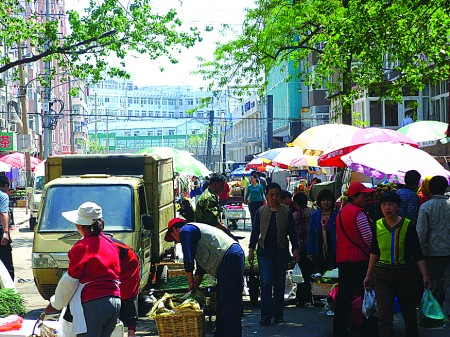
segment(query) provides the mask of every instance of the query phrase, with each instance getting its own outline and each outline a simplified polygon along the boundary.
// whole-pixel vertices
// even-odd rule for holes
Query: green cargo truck
[[[175,214],[173,187],[173,167],[172,158],[163,158],[145,155],[67,155],[47,158],[45,175],[46,183],[37,218],[33,244],[32,261],[34,280],[38,290],[44,299],[48,299],[53,295],[59,280],[68,267],[68,251],[80,238],[75,226],[62,217],[61,212],[77,209],[83,203],[89,201],[95,202],[102,207],[105,224],[104,232],[132,247],[139,256],[141,263],[141,290],[147,285],[155,270],[154,266],[166,256],[172,253],[173,245],[164,241],[164,237],[168,222]]]

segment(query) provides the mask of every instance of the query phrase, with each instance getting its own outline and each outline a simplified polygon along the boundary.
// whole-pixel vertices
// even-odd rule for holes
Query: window
[[[175,135],[175,130],[173,129],[169,129],[168,131],[168,135]]]
[[[147,132],[147,136],[153,136],[154,135],[154,131],[152,130],[148,130]]]
[[[47,191],[47,195],[46,202],[42,211],[42,224],[39,228],[39,232],[52,232],[56,231],[69,232],[74,232],[74,225],[61,216],[61,212],[70,209],[76,209],[82,202],[91,201],[100,204],[104,211],[105,221],[108,225],[107,231],[132,231],[134,227],[133,194],[133,189],[129,185],[59,185],[51,187]],[[105,195],[114,195],[115,197],[105,203]]]
[[[174,118],[174,112],[173,111],[169,111],[168,115],[169,113],[169,118]]]
[[[124,134],[125,137],[130,137],[131,135],[131,131],[125,131]]]
[[[193,106],[194,102],[193,104],[193,99],[187,99],[187,105]]]
[[[385,121],[384,126],[397,126],[399,125],[398,118],[398,104],[394,102],[390,101],[386,101],[385,104]]]
[[[370,101],[370,126],[382,126],[381,104],[381,102],[377,100],[378,101]]]
[[[139,136],[140,132],[139,134],[139,131],[134,131],[134,136]]]
[[[158,129],[157,132],[157,136],[162,136],[163,132],[162,134],[162,129]]]

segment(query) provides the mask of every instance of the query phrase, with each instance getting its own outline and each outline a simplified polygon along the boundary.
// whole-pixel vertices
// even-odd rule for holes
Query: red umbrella
[[[345,167],[345,163],[341,160],[341,156],[345,155],[364,145],[379,142],[387,142],[387,141],[399,143],[408,144],[416,148],[419,147],[417,143],[408,137],[394,130],[377,128],[373,127],[374,128],[367,128],[361,129],[354,133],[350,140],[346,138],[342,139],[338,138],[333,146],[333,149],[319,157],[319,166],[326,167]]]
[[[25,156],[24,154],[19,152],[15,152],[15,153],[5,155],[5,156],[0,157],[0,161],[1,161],[8,164],[12,166],[12,168],[21,168],[25,167]],[[35,157],[31,156],[30,157],[31,169],[34,169],[35,166],[41,162],[41,160]]]

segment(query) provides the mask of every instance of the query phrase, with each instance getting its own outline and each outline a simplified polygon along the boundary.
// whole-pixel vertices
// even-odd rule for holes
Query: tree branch
[[[89,47],[85,48],[85,52],[76,52],[75,49],[81,46],[88,45],[92,43],[113,35],[117,32],[115,30],[104,33],[98,37],[94,37],[77,43],[69,46],[63,47],[59,47],[53,50],[47,50],[39,54],[35,55],[31,57],[25,58],[11,62],[0,67],[0,73],[6,72],[8,70],[20,65],[25,64],[32,63],[37,61],[48,56],[56,54],[75,54],[73,53],[82,54],[86,53],[93,48]]]

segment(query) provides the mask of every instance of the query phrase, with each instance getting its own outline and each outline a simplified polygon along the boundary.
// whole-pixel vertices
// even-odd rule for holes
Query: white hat
[[[92,221],[97,219],[102,218],[102,208],[98,205],[92,202],[85,202],[76,210],[64,212],[61,213],[63,217],[64,217],[71,222],[76,224],[88,226],[92,225]]]

